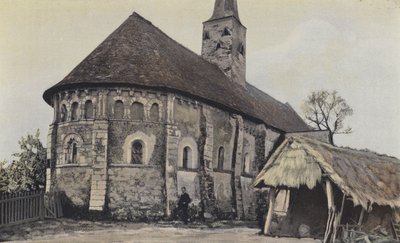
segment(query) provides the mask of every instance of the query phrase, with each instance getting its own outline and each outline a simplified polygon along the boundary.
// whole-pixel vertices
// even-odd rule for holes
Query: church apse
[[[185,187],[193,200],[191,205],[194,219],[242,219],[255,220],[256,200],[260,195],[254,192],[251,185],[265,158],[275,146],[279,136],[288,131],[306,130],[307,126],[291,109],[245,82],[246,29],[239,20],[236,0],[217,1],[212,18],[204,23],[202,57],[183,47],[137,13],[133,13],[118,29],[103,42],[64,79],[46,91],[43,96],[45,101],[54,108],[54,119],[49,129],[48,142],[48,158],[50,162],[47,177],[46,190],[62,192],[71,206],[95,214],[101,214],[119,220],[144,221],[166,219],[174,219],[181,186]]]

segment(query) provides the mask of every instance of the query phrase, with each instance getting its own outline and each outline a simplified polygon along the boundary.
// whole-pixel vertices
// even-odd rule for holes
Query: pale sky
[[[394,0],[238,0],[241,21],[248,28],[247,43],[247,81],[283,102],[289,102],[301,115],[301,103],[311,91],[320,89],[337,90],[354,110],[354,114],[346,122],[355,131],[350,135],[340,135],[335,138],[339,145],[357,148],[368,148],[377,152],[400,157],[400,0]],[[214,0],[23,0],[0,0],[0,111],[1,116],[0,159],[9,159],[11,154],[18,151],[17,139],[40,128],[42,140],[45,145],[48,126],[53,118],[52,108],[42,100],[43,91],[61,80],[135,10],[174,39],[195,52],[200,53],[203,22],[212,15]]]

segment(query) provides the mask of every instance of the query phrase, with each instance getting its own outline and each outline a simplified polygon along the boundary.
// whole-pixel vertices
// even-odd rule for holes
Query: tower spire
[[[227,17],[234,17],[238,20],[240,21],[239,17],[238,10],[237,0],[216,0],[214,8],[214,11],[212,17],[207,21],[210,21]]]
[[[207,60],[217,65],[225,74],[232,81],[246,87],[246,29],[242,24],[239,19],[237,0],[216,0],[213,14],[210,19],[203,23],[202,57]]]

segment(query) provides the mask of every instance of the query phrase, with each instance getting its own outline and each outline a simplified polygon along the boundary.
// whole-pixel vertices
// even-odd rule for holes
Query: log
[[[365,211],[364,208],[362,208],[359,219],[358,224],[360,227],[364,218]]]
[[[268,236],[270,233],[270,228],[272,220],[274,207],[275,207],[276,195],[276,189],[274,188],[270,188],[268,196],[269,202],[268,212],[267,215],[264,227],[264,235]]]
[[[341,206],[340,212],[335,216],[335,221],[333,227],[334,231],[333,232],[333,242],[335,242],[337,236],[338,226],[340,225],[343,213],[345,201],[346,195],[343,193],[342,201]]]
[[[335,215],[334,197],[333,190],[331,183],[328,179],[326,182],[326,190],[328,209],[328,218],[326,227],[325,232],[324,240],[323,241],[324,243],[328,242],[329,238],[330,238],[332,226],[334,221]]]

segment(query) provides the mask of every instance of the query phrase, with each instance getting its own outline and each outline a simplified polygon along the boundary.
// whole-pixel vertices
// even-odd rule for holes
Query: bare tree
[[[353,110],[342,97],[338,95],[337,91],[329,92],[325,90],[321,90],[312,92],[307,98],[303,105],[303,109],[305,118],[308,123],[315,128],[319,130],[327,130],[329,133],[329,140],[330,144],[334,145],[333,136],[336,134],[348,134],[352,132],[352,130],[350,127],[344,128],[344,121],[347,116],[351,116],[353,114]]]

